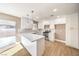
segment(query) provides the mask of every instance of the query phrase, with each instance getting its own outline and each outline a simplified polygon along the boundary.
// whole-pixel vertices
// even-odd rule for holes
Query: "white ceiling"
[[[25,16],[28,14],[31,14],[31,10],[34,10],[33,17],[36,18],[34,17],[39,17],[39,20],[43,19],[47,19],[51,17],[49,16],[52,15],[57,16],[62,15],[74,13],[78,11],[78,6],[79,4],[75,3],[77,4],[68,3],[70,4],[66,3],[0,3],[0,12],[6,13],[9,14],[20,17]],[[54,10],[56,7],[57,11],[55,12],[53,12],[53,8]]]

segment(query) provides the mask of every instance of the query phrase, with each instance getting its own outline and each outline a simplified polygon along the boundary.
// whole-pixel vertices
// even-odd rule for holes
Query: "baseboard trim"
[[[62,42],[62,43],[66,43],[66,41],[62,41],[62,40],[55,39],[55,41]]]

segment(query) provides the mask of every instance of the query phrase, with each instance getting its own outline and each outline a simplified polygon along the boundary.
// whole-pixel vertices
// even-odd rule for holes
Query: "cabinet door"
[[[71,37],[71,33],[70,29],[71,25],[71,17],[70,19],[68,15],[66,18],[67,18],[66,21],[66,45],[71,46],[72,44]]]
[[[67,18],[66,31],[66,44],[72,47],[77,48],[78,48],[78,19],[77,14],[73,14],[71,15]]]
[[[21,22],[21,29],[32,29],[33,23],[32,19],[24,17],[22,17]]]
[[[72,47],[78,48],[78,20],[77,15],[76,15],[72,17],[71,21],[71,25],[70,29],[71,33],[71,37]]]

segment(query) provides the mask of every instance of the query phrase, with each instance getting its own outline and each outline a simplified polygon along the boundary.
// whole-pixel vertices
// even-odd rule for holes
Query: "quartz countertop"
[[[43,38],[45,37],[43,35],[39,35],[30,33],[22,33],[23,36],[32,42],[36,41]]]

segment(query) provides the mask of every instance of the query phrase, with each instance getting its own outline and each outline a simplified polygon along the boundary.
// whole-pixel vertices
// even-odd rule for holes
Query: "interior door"
[[[65,41],[65,24],[56,24],[55,27],[55,37],[56,39]]]

